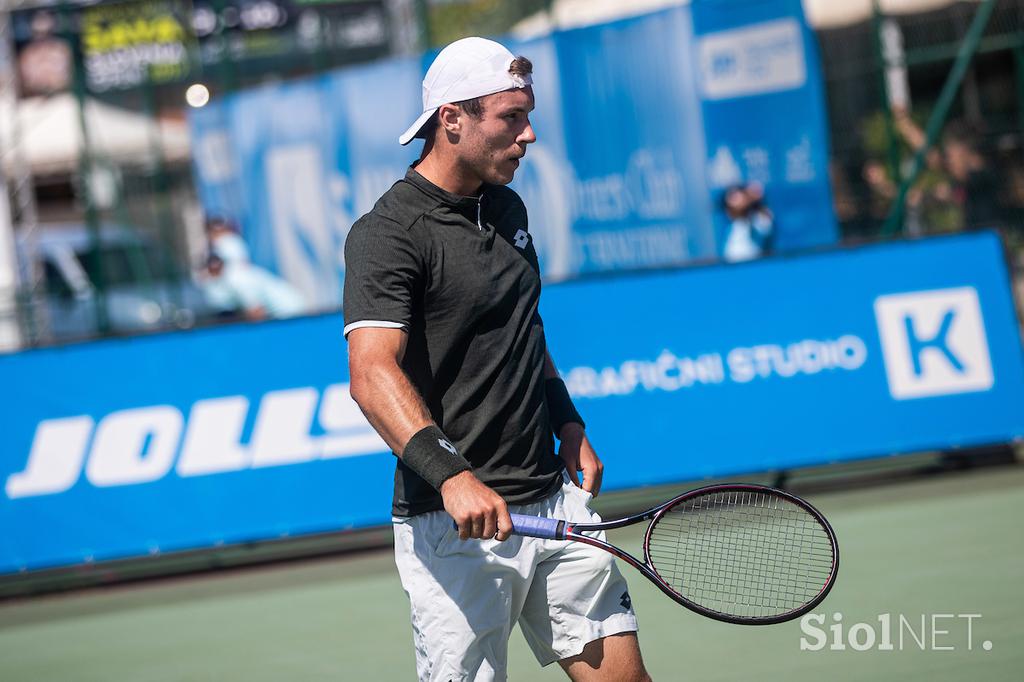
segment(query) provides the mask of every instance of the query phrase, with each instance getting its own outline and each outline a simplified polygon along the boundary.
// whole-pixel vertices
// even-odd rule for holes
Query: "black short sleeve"
[[[345,335],[354,329],[363,326],[379,326],[410,329],[413,301],[422,273],[422,260],[408,229],[390,221],[367,216],[354,224],[345,242],[345,261],[346,265],[343,300]]]

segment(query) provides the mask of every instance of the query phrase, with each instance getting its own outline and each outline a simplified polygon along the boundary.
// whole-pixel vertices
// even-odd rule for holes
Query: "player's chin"
[[[491,184],[501,185],[505,185],[511,182],[514,178],[515,173],[519,166],[519,159],[509,159],[499,163],[493,168],[487,181]]]

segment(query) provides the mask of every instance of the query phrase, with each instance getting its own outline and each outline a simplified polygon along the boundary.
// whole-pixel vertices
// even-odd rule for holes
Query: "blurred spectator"
[[[965,228],[992,227],[999,223],[999,213],[993,190],[998,185],[998,180],[980,150],[977,138],[969,128],[962,124],[951,124],[945,133],[944,154],[945,165],[951,177],[951,187],[954,203],[963,207],[963,222]]]
[[[227,261],[215,253],[211,253],[207,261],[206,274],[202,281],[203,290],[211,306],[223,312],[236,312],[251,320],[284,318],[304,314],[308,311],[306,302],[300,292],[285,280],[265,270],[246,261]]]
[[[32,36],[30,41],[20,49],[18,57],[18,72],[23,96],[48,95],[67,89],[70,84],[72,68],[72,54],[68,43],[57,36],[57,16],[49,10],[39,10],[32,16],[30,25]]]
[[[217,255],[224,263],[240,262],[250,262],[250,257],[248,247],[234,222],[224,217],[216,216],[207,218],[205,226],[209,249],[209,253]]]
[[[774,229],[774,218],[772,213],[764,204],[764,189],[758,182],[730,187],[724,191],[722,200],[725,213],[729,221],[728,231],[723,252],[724,260],[731,262],[744,261],[764,256],[771,252]]]
[[[975,134],[968,126],[960,122],[951,122],[944,131],[941,150],[933,149],[928,151],[921,179],[908,194],[908,210],[911,214],[911,222],[920,221],[920,231],[950,231],[971,228],[996,226],[1000,222],[998,208],[994,199],[997,179],[982,154]],[[914,152],[924,146],[926,139],[924,131],[915,123],[906,110],[894,110],[896,128]]]
[[[868,192],[868,211],[871,219],[880,223],[886,219],[897,193],[897,188],[890,177],[885,164],[877,159],[868,159],[863,165],[861,173]]]
[[[996,146],[997,151],[996,166],[998,174],[1002,181],[998,189],[1003,227],[1007,228],[1002,232],[1010,251],[1024,251],[1024,139],[1015,135],[1003,135]],[[1024,299],[1020,302],[1024,305]]]
[[[836,158],[829,160],[829,173],[833,199],[833,208],[839,223],[848,224],[856,220],[859,213],[859,209],[854,190],[846,169]]]

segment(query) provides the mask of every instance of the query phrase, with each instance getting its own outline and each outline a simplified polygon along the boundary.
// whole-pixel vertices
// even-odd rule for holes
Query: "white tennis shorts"
[[[638,630],[626,583],[610,554],[585,544],[514,536],[502,543],[495,540],[460,540],[450,515],[440,510],[407,518],[394,517],[396,562],[404,588],[410,600],[418,679],[424,682],[506,680],[507,642],[516,621],[541,666],[581,653],[586,643],[614,634]],[[568,482],[567,476],[561,490],[543,501],[525,505],[509,505],[510,512],[560,518],[577,522],[601,521],[588,505],[592,495]],[[604,540],[603,531],[594,535]]]

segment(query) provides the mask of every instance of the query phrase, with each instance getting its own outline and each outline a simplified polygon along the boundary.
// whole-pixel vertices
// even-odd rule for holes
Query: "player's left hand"
[[[560,442],[559,453],[574,484],[595,496],[599,493],[603,475],[603,464],[593,449],[582,425],[575,423],[567,423],[562,428],[559,434]],[[579,478],[579,472],[583,472],[583,481],[581,486]]]

